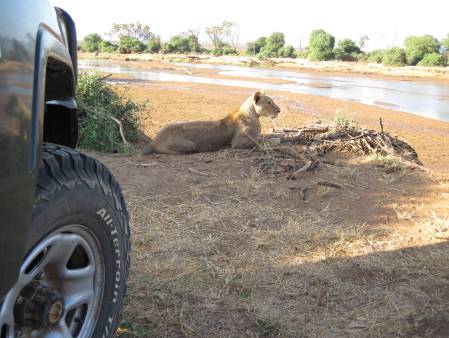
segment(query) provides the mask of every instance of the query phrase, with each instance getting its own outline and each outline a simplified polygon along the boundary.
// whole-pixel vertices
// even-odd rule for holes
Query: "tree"
[[[285,42],[285,38],[283,33],[277,32],[273,32],[266,40],[266,44],[262,47],[258,56],[261,58],[274,57],[278,57],[279,48],[280,49],[284,46]]]
[[[311,32],[309,40],[309,48],[310,50],[309,55],[309,59],[313,61],[317,61],[328,60],[332,59],[334,56],[333,50],[335,43],[335,39],[332,35],[328,33],[323,30],[319,29],[320,30],[315,30]]]
[[[190,27],[187,31],[188,34],[191,42],[191,50],[196,53],[201,51],[201,47],[199,43],[199,39],[200,29],[199,27],[195,28],[196,27]]]
[[[259,53],[261,49],[265,46],[267,42],[267,38],[262,36],[263,37],[259,37],[256,41],[250,42],[247,45],[246,53],[251,55],[255,55]]]
[[[449,55],[449,33],[448,33],[446,38],[442,40],[443,53],[447,56],[448,53]]]
[[[119,49],[120,53],[126,54],[133,53],[139,53],[143,51],[145,47],[145,46],[141,41],[136,38],[131,37],[126,35],[125,35],[121,37],[120,38],[119,45]]]
[[[205,28],[205,30],[211,41],[215,50],[219,50],[222,47],[223,43],[224,34],[222,26],[210,26]]]
[[[152,36],[149,25],[144,25],[139,22],[136,23],[123,24],[113,23],[112,27],[111,34],[118,36],[119,39],[124,36],[127,36],[140,41],[145,42],[150,40]]]
[[[237,52],[238,42],[240,31],[239,26],[236,22],[224,21],[222,24],[222,28],[223,34],[227,39],[230,45],[231,45],[235,52]]]
[[[191,47],[189,38],[184,35],[179,34],[181,35],[176,35],[171,38],[169,43],[171,52],[182,53],[186,53],[191,51]]]
[[[366,41],[369,41],[369,38],[366,34],[362,36],[359,39],[359,46],[362,51],[365,47],[366,43]]]
[[[100,49],[100,44],[103,40],[99,34],[97,33],[91,33],[84,37],[82,44],[82,48],[84,51],[91,52],[98,52]]]
[[[342,39],[344,40],[340,40],[338,44],[338,48],[334,49],[335,58],[339,60],[348,61],[352,61],[356,59],[357,55],[361,53],[360,49],[353,40],[347,39]]]
[[[405,39],[405,50],[407,59],[407,63],[411,65],[415,65],[419,63],[426,55],[426,54],[439,53],[441,47],[439,41],[431,35],[425,35],[423,36],[410,36]]]

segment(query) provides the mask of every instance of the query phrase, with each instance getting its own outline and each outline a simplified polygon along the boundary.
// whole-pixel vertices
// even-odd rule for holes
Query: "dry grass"
[[[295,183],[308,184],[307,201],[299,200],[296,189],[288,188],[284,177],[264,172],[251,165],[258,155],[245,153],[247,164],[241,162],[242,153],[226,151],[210,155],[210,161],[218,164],[208,171],[199,164],[198,171],[210,173],[208,177],[191,174],[185,182],[168,172],[167,180],[180,180],[177,189],[162,191],[146,196],[131,185],[124,185],[133,230],[133,262],[128,295],[120,337],[373,337],[445,336],[449,323],[448,317],[449,277],[448,213],[433,212],[427,207],[416,207],[406,200],[412,195],[418,198],[418,190],[425,194],[432,181],[424,173],[387,171],[370,163],[361,164],[359,160],[348,160],[346,166],[328,166]],[[205,159],[193,156],[181,158],[161,157],[161,166],[175,160],[182,167],[195,165]],[[360,199],[365,200],[366,212],[352,213],[341,206]],[[344,189],[314,185],[310,182],[319,178],[339,180]],[[383,189],[390,194],[383,207],[367,207]],[[421,186],[410,189],[410,176]],[[126,171],[135,170],[151,170],[147,168],[130,167]],[[223,165],[237,160],[239,167]],[[385,214],[393,220],[389,222],[384,221]],[[406,221],[404,229],[399,226]]]

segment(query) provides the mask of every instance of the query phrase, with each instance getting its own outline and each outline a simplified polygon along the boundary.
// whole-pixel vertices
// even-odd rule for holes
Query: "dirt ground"
[[[406,167],[397,162],[381,158],[360,157],[347,153],[332,153],[327,156],[329,163],[323,163],[312,172],[305,172],[297,180],[289,180],[285,171],[276,166],[261,166],[261,150],[231,150],[182,156],[126,154],[92,154],[110,168],[122,187],[131,217],[132,237],[132,264],[127,297],[119,337],[447,337],[449,330],[449,184],[449,124],[376,107],[305,95],[270,92],[283,111],[277,123],[279,127],[297,127],[313,119],[332,119],[336,111],[352,116],[362,125],[378,130],[381,115],[386,130],[408,140],[430,172]],[[166,123],[177,120],[217,119],[237,106],[254,91],[240,88],[186,84],[142,82],[122,89],[139,102],[149,101],[149,111],[140,116],[142,131],[151,138]],[[270,122],[263,120],[263,130],[268,131]],[[143,147],[146,141],[144,136],[137,148]],[[322,182],[334,182],[334,187]]]

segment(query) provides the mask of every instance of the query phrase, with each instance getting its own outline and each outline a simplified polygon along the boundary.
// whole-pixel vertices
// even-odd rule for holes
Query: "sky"
[[[79,39],[94,31],[103,35],[109,31],[113,23],[124,23],[139,22],[150,26],[152,32],[161,36],[162,40],[166,41],[172,36],[185,31],[191,27],[201,28],[200,41],[207,42],[208,38],[204,30],[206,26],[220,24],[225,20],[238,22],[240,29],[240,43],[244,44],[261,36],[266,36],[275,31],[284,32],[287,44],[297,47],[307,45],[309,35],[312,30],[320,28],[329,32],[337,39],[350,38],[356,41],[365,34],[370,38],[366,45],[368,50],[402,45],[404,38],[410,35],[431,34],[440,39],[449,34],[449,0],[429,0],[423,1],[401,0],[378,0],[374,1],[352,0],[273,0],[269,1],[263,0],[166,0],[162,1],[138,0],[115,1],[111,0],[50,0],[53,5],[63,8],[71,14],[77,25]]]

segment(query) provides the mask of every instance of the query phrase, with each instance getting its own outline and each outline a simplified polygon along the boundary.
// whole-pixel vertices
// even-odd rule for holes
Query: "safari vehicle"
[[[0,270],[0,338],[27,337],[111,337],[116,330],[125,292],[129,266],[130,235],[127,212],[120,187],[111,174],[101,163],[75,150],[78,136],[78,116],[75,101],[77,78],[77,50],[75,25],[69,15],[61,9],[52,7],[47,0],[1,0],[0,5]]]

